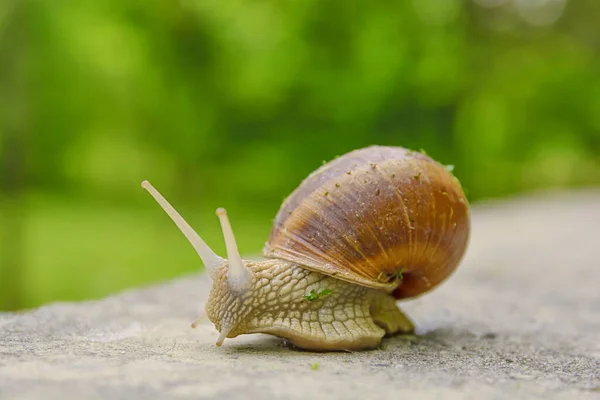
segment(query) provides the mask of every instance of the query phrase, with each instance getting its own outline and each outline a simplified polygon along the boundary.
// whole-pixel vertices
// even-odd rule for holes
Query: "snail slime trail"
[[[264,333],[284,338],[299,348],[316,351],[363,350],[376,348],[385,336],[414,332],[414,323],[396,306],[399,300],[413,298],[428,293],[450,277],[460,264],[467,249],[471,227],[469,205],[460,183],[451,170],[425,154],[400,147],[372,146],[352,151],[325,163],[303,180],[281,205],[262,253],[266,260],[258,261],[241,259],[232,227],[225,209],[219,208],[216,213],[220,222],[228,258],[222,258],[213,251],[158,191],[146,180],[142,184],[190,242],[200,257],[213,282],[205,307],[206,315],[219,333],[215,344],[220,347],[227,338],[231,339],[243,334]]]

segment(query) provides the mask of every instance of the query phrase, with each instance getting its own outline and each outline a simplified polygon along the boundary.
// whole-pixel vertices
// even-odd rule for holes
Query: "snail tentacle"
[[[165,198],[153,186],[149,181],[146,180],[142,182],[141,186],[150,193],[150,194],[167,214],[185,236],[196,251],[208,271],[212,275],[216,272],[218,268],[223,262],[223,258],[217,255],[205,242]]]
[[[252,274],[249,269],[245,267],[239,252],[229,219],[228,218],[226,210],[223,208],[219,208],[217,212],[221,225],[226,246],[228,262],[229,263],[228,274],[228,282],[233,292],[240,293],[247,289],[252,279]]]

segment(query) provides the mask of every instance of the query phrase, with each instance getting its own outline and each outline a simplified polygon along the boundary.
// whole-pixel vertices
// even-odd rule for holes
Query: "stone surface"
[[[99,301],[50,305],[22,314],[0,314],[0,399],[68,398],[110,399],[227,398],[327,399],[380,398],[452,399],[555,398],[600,398],[600,192],[587,191],[574,194],[541,194],[531,198],[479,205],[473,209],[473,238],[462,267],[442,286],[424,297],[400,304],[418,325],[418,335],[388,339],[381,350],[357,353],[313,353],[294,350],[275,337],[252,335],[226,340],[222,348],[215,347],[217,332],[209,322],[191,330],[190,324],[202,307],[210,286],[206,276],[194,275],[153,287],[128,291]]]

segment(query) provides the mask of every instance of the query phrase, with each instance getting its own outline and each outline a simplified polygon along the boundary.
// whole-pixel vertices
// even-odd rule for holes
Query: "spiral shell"
[[[331,161],[310,174],[282,204],[263,252],[265,257],[282,259],[299,264],[308,269],[361,285],[393,291],[393,296],[399,299],[417,296],[431,290],[447,278],[458,266],[466,250],[470,232],[470,216],[468,202],[459,182],[447,168],[424,154],[399,147],[372,146],[353,151]]]

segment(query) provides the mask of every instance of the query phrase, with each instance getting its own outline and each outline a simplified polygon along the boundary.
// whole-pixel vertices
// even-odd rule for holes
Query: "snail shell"
[[[282,204],[263,252],[265,257],[282,259],[299,264],[308,269],[364,286],[389,290],[396,299],[415,297],[431,290],[447,278],[458,266],[466,250],[470,232],[470,216],[468,202],[459,182],[446,167],[424,154],[399,147],[371,146],[348,153],[322,166],[307,177]]]

